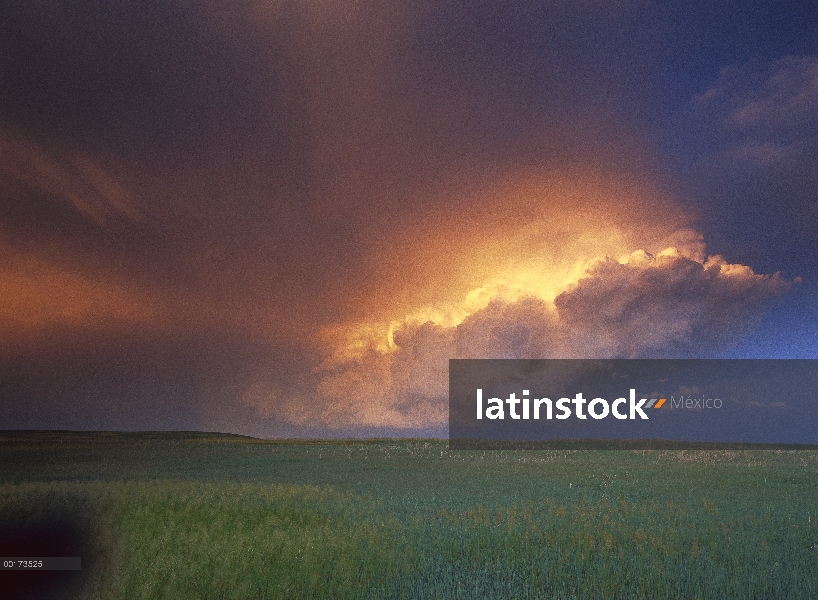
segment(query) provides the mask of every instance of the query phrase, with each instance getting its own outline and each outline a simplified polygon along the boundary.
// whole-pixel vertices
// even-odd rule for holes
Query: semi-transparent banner
[[[781,447],[818,446],[818,359],[675,360],[665,359],[534,359],[452,359],[449,363],[449,438],[452,449],[529,448],[600,448],[747,447],[761,444]]]

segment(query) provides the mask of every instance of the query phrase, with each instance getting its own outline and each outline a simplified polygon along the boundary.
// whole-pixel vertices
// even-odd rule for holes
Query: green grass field
[[[56,596],[92,598],[720,598],[817,598],[818,586],[818,452],[769,450],[624,450],[450,451],[446,442],[427,440],[303,443],[272,442],[211,434],[93,434],[0,432],[0,520],[7,539],[33,532],[61,532],[62,547],[83,557],[83,569],[54,580]]]

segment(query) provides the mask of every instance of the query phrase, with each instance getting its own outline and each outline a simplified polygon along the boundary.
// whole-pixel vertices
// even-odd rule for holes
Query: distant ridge
[[[737,442],[696,442],[653,439],[641,440],[573,439],[528,441],[463,439],[449,440],[445,438],[339,438],[323,439],[319,438],[297,439],[290,438],[268,439],[230,433],[191,431],[141,431],[133,432],[109,431],[36,430],[0,430],[0,444],[62,444],[95,442],[174,443],[188,442],[199,443],[333,445],[371,445],[396,442],[422,442],[448,444],[451,450],[818,450],[818,444],[776,444]]]
[[[447,443],[447,438],[410,438],[406,437],[394,438],[380,437],[376,438],[259,438],[241,434],[193,431],[79,431],[71,430],[0,430],[0,443],[9,442],[83,442],[92,440],[97,441],[116,441],[131,440],[135,442],[144,441],[176,442],[187,441],[193,442],[267,444],[310,444],[314,445],[327,444],[374,444],[398,442],[420,442]]]
[[[146,441],[154,440],[159,441],[243,442],[257,442],[262,440],[245,435],[228,433],[189,431],[140,431],[134,432],[112,431],[84,431],[62,430],[0,430],[0,443],[17,441],[42,442],[57,442],[95,440],[116,440],[120,441],[124,438]]]

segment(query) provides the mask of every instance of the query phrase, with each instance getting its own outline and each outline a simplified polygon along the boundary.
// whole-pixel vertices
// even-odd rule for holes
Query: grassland
[[[30,537],[47,545],[53,533],[64,551],[83,556],[83,570],[53,580],[55,595],[95,598],[816,598],[818,587],[818,451],[749,450],[619,450],[451,451],[445,442],[430,440],[286,443],[208,434],[89,434],[0,432],[0,517],[6,541]]]

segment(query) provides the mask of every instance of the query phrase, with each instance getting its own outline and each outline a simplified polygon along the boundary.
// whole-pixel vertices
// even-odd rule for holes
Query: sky
[[[12,429],[139,430],[207,430],[270,437],[446,435],[448,358],[818,358],[818,14],[810,2],[600,0],[495,2],[328,0],[64,0],[41,3],[7,0],[0,3],[0,428]]]

